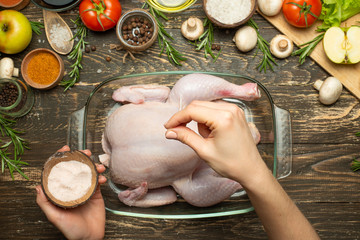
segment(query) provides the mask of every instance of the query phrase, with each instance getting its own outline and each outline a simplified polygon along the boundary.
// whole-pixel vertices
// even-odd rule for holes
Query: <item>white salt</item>
[[[72,201],[76,200],[84,196],[88,191],[91,185],[92,175],[91,170],[89,166],[83,163],[76,161],[68,161],[60,162],[52,168],[48,177],[48,188],[50,193],[57,199],[65,202]]]
[[[49,37],[51,42],[61,49],[65,49],[66,47],[67,41],[68,43],[71,39],[71,36],[67,29],[67,28],[62,26],[58,23],[59,24],[53,24],[50,29],[49,31],[50,35]]]
[[[101,73],[102,71],[103,70],[99,69],[98,68],[97,73]]]
[[[251,10],[251,1],[249,0],[207,0],[206,9],[209,15],[211,16],[218,21],[224,24],[233,24],[238,22],[246,18],[249,14]]]

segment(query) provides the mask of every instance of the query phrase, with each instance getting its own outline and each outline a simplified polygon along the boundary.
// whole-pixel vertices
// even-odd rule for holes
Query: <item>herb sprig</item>
[[[259,50],[263,53],[263,57],[261,62],[257,65],[258,70],[261,72],[263,69],[266,74],[267,67],[273,71],[273,64],[276,65],[277,65],[274,58],[271,53],[269,47],[270,44],[260,35],[258,26],[253,19],[251,19],[246,23],[251,27],[253,27],[256,31],[258,39],[257,41],[258,49],[255,55],[256,56]]]
[[[354,172],[360,170],[360,161],[354,158],[351,164],[351,168]],[[356,132],[355,135],[355,136],[360,137],[360,132]]]
[[[166,31],[164,26],[162,22],[161,22],[159,18],[162,18],[167,21],[168,19],[164,14],[151,6],[149,4],[145,3],[143,6],[143,9],[145,6],[149,8],[150,13],[154,18],[157,24],[159,29],[158,36],[158,43],[161,50],[159,56],[160,56],[165,52],[166,52],[169,62],[175,65],[182,66],[181,61],[185,61],[187,60],[184,56],[184,55],[174,48],[172,44],[168,39],[173,40],[175,39]]]
[[[24,149],[29,149],[27,141],[18,135],[24,133],[12,128],[16,125],[16,120],[8,119],[1,115],[0,116],[0,129],[2,137],[9,137],[11,141],[6,141],[2,140],[1,142],[5,142],[0,146],[1,168],[3,174],[6,166],[8,169],[13,180],[14,178],[13,172],[16,171],[24,177],[24,178],[29,179],[22,171],[21,167],[28,164],[27,162],[21,161],[20,155],[24,154]],[[13,148],[13,159],[8,151],[10,146]]]
[[[360,170],[360,161],[356,159],[353,159],[351,166],[351,168],[354,172]]]
[[[30,21],[30,26],[31,24],[32,31],[38,35],[42,34],[41,29],[44,29],[44,24],[40,22],[38,22]]]
[[[311,54],[317,45],[324,37],[324,34],[326,33],[321,33],[312,40],[303,44],[299,45],[300,48],[292,53],[292,56],[296,56],[299,55],[299,63],[302,64],[305,62],[306,58],[307,57]]]
[[[71,52],[68,56],[68,59],[73,60],[75,60],[75,63],[71,65],[72,70],[70,71],[68,75],[71,79],[65,80],[63,79],[60,83],[60,85],[65,87],[64,93],[67,90],[71,87],[75,85],[75,83],[79,81],[80,77],[80,70],[83,68],[81,62],[82,62],[83,52],[85,49],[85,45],[89,43],[85,41],[85,39],[87,35],[87,29],[85,25],[84,25],[79,17],[75,21],[71,20],[76,26],[76,33],[71,40],[77,38],[78,38],[78,41]]]
[[[201,35],[197,41],[193,42],[189,42],[195,46],[197,51],[199,51],[204,48],[204,57],[207,58],[209,54],[213,59],[213,62],[215,62],[218,58],[221,52],[221,50],[219,51],[217,55],[214,55],[211,48],[213,43],[214,43],[214,29],[213,25],[209,19],[207,18],[206,18],[203,24],[206,29],[202,35]]]

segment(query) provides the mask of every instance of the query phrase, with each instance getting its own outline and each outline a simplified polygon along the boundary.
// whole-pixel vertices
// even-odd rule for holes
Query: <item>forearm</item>
[[[306,239],[310,240],[319,238],[317,234],[311,225],[294,203],[286,193],[278,182],[264,164],[264,168],[259,170],[256,178],[252,181],[247,183],[244,187],[268,235],[269,239],[275,239],[279,240],[284,239]]]

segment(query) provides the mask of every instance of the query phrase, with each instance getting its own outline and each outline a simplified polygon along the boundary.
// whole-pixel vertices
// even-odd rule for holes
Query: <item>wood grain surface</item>
[[[164,22],[166,29],[174,38],[174,46],[188,58],[181,66],[174,66],[169,63],[165,55],[159,56],[160,50],[157,42],[147,51],[135,55],[136,60],[127,59],[125,63],[121,62],[125,52],[110,50],[109,45],[118,43],[114,29],[104,33],[90,32],[87,39],[90,45],[96,45],[96,51],[84,54],[81,81],[64,94],[62,86],[46,91],[34,90],[36,99],[32,111],[23,118],[18,119],[17,129],[25,131],[24,138],[30,141],[31,150],[27,150],[21,158],[31,164],[23,169],[31,180],[26,180],[16,173],[14,182],[6,171],[0,174],[0,239],[64,239],[63,235],[50,223],[35,202],[35,186],[39,184],[42,167],[46,159],[59,148],[66,143],[68,119],[71,113],[83,107],[89,94],[95,86],[109,77],[139,73],[159,71],[189,70],[231,73],[248,75],[260,81],[270,92],[276,105],[290,111],[292,122],[293,150],[293,170],[290,176],[279,182],[313,225],[322,239],[360,239],[360,175],[349,170],[352,159],[360,157],[360,138],[355,136],[355,132],[360,131],[360,103],[346,88],[337,102],[329,107],[319,103],[317,91],[311,86],[315,80],[325,78],[330,75],[314,61],[309,59],[299,67],[297,56],[277,61],[278,65],[274,70],[260,73],[256,68],[261,59],[261,52],[255,56],[256,50],[244,54],[239,52],[232,41],[236,29],[215,29],[215,41],[222,46],[222,53],[215,63],[210,59],[205,59],[202,51],[198,52],[181,36],[180,29],[181,23],[191,16],[205,17],[200,0],[195,5],[186,11],[174,14],[167,14],[169,20]],[[242,239],[266,239],[266,235],[255,212],[235,216],[192,220],[174,220],[138,218],[117,216],[107,212],[106,231],[105,239]],[[24,52],[11,56],[15,61],[16,66],[20,66],[22,58],[31,50],[41,47],[50,48],[44,32],[39,36],[34,35],[31,44]],[[280,32],[261,16],[256,13],[253,18],[259,25],[261,34],[269,41]],[[42,21],[42,11],[30,3],[22,12],[32,21]],[[77,17],[77,8],[60,14],[73,30],[74,27],[70,20]],[[141,6],[141,2],[120,0],[124,11]],[[62,55],[67,72],[71,70],[70,66],[72,62]],[[106,62],[105,57],[111,57],[112,61]]]

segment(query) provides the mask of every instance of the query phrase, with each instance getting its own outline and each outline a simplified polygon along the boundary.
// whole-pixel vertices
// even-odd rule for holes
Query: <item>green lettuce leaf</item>
[[[322,11],[320,16],[319,19],[323,21],[322,25],[318,27],[317,31],[325,31],[329,28],[333,26],[340,26],[341,22],[346,20],[351,17],[359,13],[360,13],[360,1],[358,0],[323,0],[323,2]]]

